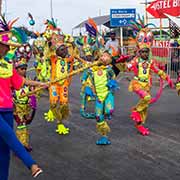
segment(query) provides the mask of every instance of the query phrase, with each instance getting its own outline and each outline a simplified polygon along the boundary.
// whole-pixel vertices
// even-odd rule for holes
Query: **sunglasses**
[[[27,68],[25,67],[21,67],[20,70],[27,70]]]

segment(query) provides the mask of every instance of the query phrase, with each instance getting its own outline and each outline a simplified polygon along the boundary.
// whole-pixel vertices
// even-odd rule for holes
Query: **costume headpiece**
[[[92,36],[96,37],[96,36],[98,32],[97,26],[95,22],[92,18],[88,18],[88,22],[86,23],[85,24],[86,31]]]
[[[150,49],[152,45],[153,41],[153,35],[149,28],[148,27],[149,25],[153,25],[154,27],[154,24],[150,23],[145,25],[144,18],[143,16],[141,20],[141,18],[139,14],[138,17],[137,21],[132,21],[130,22],[130,26],[133,30],[133,35],[137,37],[136,38],[137,45],[139,49],[148,48]]]
[[[56,23],[53,18],[50,20],[47,19],[45,23],[46,27],[46,29],[44,33],[44,37],[48,39],[52,37],[50,36],[54,33],[59,34],[59,33],[61,30],[62,29],[58,28]]]
[[[0,18],[0,43],[11,46],[20,46],[20,42],[19,44],[18,41],[17,42],[15,36],[11,30],[12,30],[12,26],[18,19],[18,18],[14,20],[10,21],[7,23],[4,17],[2,15]]]
[[[75,44],[82,47],[83,52],[85,56],[92,55],[92,50],[93,52],[92,47],[89,42],[88,39],[90,39],[86,36],[82,36],[78,37],[75,41]]]
[[[14,38],[16,38],[16,41],[21,44],[16,50],[15,53],[15,66],[16,68],[22,66],[27,65],[28,60],[29,60],[32,54],[32,49],[28,42],[27,33],[26,35],[25,31],[21,28],[14,27],[12,30],[13,34],[15,35]]]

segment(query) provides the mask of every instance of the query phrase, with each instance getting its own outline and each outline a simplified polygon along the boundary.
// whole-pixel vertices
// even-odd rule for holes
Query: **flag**
[[[177,38],[180,34],[180,27],[170,19],[169,20],[169,24],[170,32],[170,36],[173,38]]]

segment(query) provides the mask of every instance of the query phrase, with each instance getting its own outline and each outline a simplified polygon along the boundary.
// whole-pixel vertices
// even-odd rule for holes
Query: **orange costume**
[[[49,89],[50,101],[50,108],[48,112],[49,113],[45,113],[45,117],[47,120],[48,121],[54,121],[55,118],[57,121],[57,127],[56,132],[59,134],[68,134],[69,132],[69,128],[67,128],[62,124],[62,120],[65,119],[67,119],[69,115],[69,108],[68,101],[69,103],[68,95],[68,91],[71,80],[71,77],[61,80],[51,84]],[[69,76],[68,75],[73,69],[73,63],[74,59],[70,56],[67,55],[65,58],[63,58],[55,54],[51,56],[51,81],[57,80],[65,76]]]

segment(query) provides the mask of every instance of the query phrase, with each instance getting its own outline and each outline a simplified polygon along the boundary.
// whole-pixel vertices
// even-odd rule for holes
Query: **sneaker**
[[[39,176],[39,175],[43,173],[42,169],[40,168],[38,168],[32,175],[33,178],[35,178]]]

